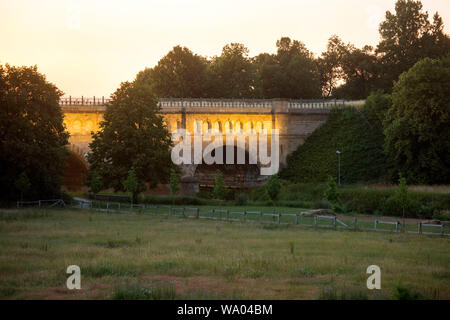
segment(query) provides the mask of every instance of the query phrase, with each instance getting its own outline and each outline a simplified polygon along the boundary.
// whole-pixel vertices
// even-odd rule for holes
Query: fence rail
[[[72,201],[69,207],[74,208],[86,208],[107,213],[136,213],[161,216],[228,221],[262,223],[260,224],[297,225],[331,228],[335,229],[356,230],[399,233],[403,231],[412,234],[424,234],[433,235],[450,236],[449,230],[443,225],[419,223],[417,224],[417,229],[410,229],[416,227],[416,224],[408,224],[404,226],[399,222],[385,221],[377,219],[373,221],[360,221],[355,217],[351,220],[344,220],[340,219],[335,216],[315,215],[309,215],[305,212],[293,213],[271,213],[259,211],[238,211],[223,209],[206,209],[195,207],[180,207],[165,205],[157,205],[135,204],[115,202],[91,201],[83,201],[83,206],[77,201]],[[387,228],[382,226],[393,226],[393,228]]]
[[[72,200],[68,205],[61,199],[57,199],[30,201],[17,201],[17,208],[29,207],[48,208],[60,207],[78,209],[88,209],[103,212],[108,214],[113,213],[134,213],[147,214],[155,216],[161,216],[228,221],[262,223],[260,224],[297,225],[338,229],[371,231],[396,233],[403,232],[414,234],[422,234],[431,235],[450,236],[449,230],[444,224],[432,224],[419,222],[416,229],[416,224],[407,224],[403,225],[398,221],[385,221],[377,219],[373,221],[360,221],[355,217],[351,220],[340,219],[335,216],[317,215],[312,215],[306,212],[292,213],[270,213],[259,211],[237,211],[225,209],[204,209],[196,207],[182,207],[163,205],[132,204],[130,203],[87,200],[81,198]]]

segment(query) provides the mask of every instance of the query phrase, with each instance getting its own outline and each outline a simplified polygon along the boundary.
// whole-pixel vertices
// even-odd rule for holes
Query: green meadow
[[[147,215],[135,213],[109,213],[85,210],[3,209],[0,213],[0,299],[388,299],[399,296],[399,292],[407,292],[407,297],[427,299],[450,299],[450,237],[383,232],[340,230],[281,224],[234,222]],[[381,269],[381,290],[368,290],[365,284],[369,275],[365,272],[369,265],[378,265]],[[81,269],[81,290],[68,290],[66,267],[77,264]]]

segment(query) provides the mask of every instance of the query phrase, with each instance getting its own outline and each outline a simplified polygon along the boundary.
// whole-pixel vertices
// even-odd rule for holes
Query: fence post
[[[418,233],[421,234],[422,232],[422,222],[419,222],[418,225]]]
[[[354,226],[355,231],[357,227],[357,219],[355,216],[353,220]]]
[[[441,234],[443,237],[444,233],[444,224],[441,224]]]
[[[296,225],[298,225],[298,214],[296,214]]]
[[[107,213],[109,213],[109,202],[107,202],[107,207],[106,210],[107,208]]]
[[[260,212],[260,223],[264,222],[263,221],[263,212]]]
[[[39,200],[38,203],[39,204],[39,208],[41,208],[41,200]]]
[[[377,229],[377,225],[378,221],[376,219],[374,222],[374,228],[375,232]]]
[[[121,208],[121,203],[119,201],[118,205],[118,209],[120,212]]]
[[[399,223],[397,220],[396,225],[396,232],[399,232]]]
[[[316,228],[317,224],[317,216],[314,216],[314,225]]]
[[[280,219],[281,221],[280,217],[281,219],[281,215],[279,212],[278,217],[278,224],[280,224]]]
[[[333,227],[336,228],[337,226],[336,222],[336,218],[334,215],[333,220]]]
[[[230,217],[229,216],[229,210],[226,210],[226,218],[228,221]]]
[[[244,222],[248,221],[247,220],[247,211],[244,211]]]
[[[182,216],[185,217],[185,209],[183,206],[182,211]]]
[[[196,219],[199,219],[199,208],[196,208]]]

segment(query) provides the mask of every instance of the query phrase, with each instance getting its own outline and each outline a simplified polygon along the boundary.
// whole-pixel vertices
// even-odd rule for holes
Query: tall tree
[[[296,40],[292,41],[289,37],[284,37],[277,41],[277,53],[273,58],[274,63],[263,65],[261,69],[261,80],[262,90],[264,98],[316,98],[321,96],[320,75],[315,61],[312,54],[306,48],[304,44]]]
[[[140,72],[137,76],[137,82],[141,82],[150,84],[154,93],[157,97],[164,98],[172,97],[177,98],[195,98],[208,97],[210,94],[210,89],[211,77],[209,72],[207,59],[191,52],[187,47],[175,46],[167,55],[162,58],[154,68],[148,68]]]
[[[399,172],[411,183],[437,184],[450,182],[450,132],[449,128],[450,116],[450,55],[444,59],[438,60],[427,58],[417,63],[409,71],[402,74],[394,87],[392,97],[392,106],[388,111],[384,122],[385,144],[385,149],[392,172],[392,177],[397,178]]]
[[[134,168],[135,175],[140,183],[140,191],[144,190],[146,185],[153,187],[160,183],[167,183],[172,163],[170,154],[171,138],[161,116],[157,114],[159,108],[155,97],[150,86],[139,82],[124,82],[111,97],[111,102],[107,105],[104,120],[100,124],[100,130],[93,134],[93,140],[90,145],[91,152],[88,159],[92,171],[96,171],[101,175],[104,187],[124,191],[123,181],[127,178],[130,168]]]
[[[229,98],[250,98],[255,97],[255,75],[254,68],[250,59],[248,56],[248,50],[243,44],[235,43],[231,43],[224,47],[221,55],[212,59],[211,65],[211,69],[214,81],[214,94],[216,97]]]
[[[323,97],[330,97],[335,89],[338,85],[340,80],[342,80],[343,76],[342,63],[342,59],[343,55],[347,52],[347,47],[337,35],[333,35],[333,36],[329,38],[327,46],[327,51],[322,53],[321,57],[318,58],[317,62],[320,75],[322,89],[322,93]]]
[[[337,89],[334,95],[348,99],[365,99],[372,91],[376,90],[379,83],[380,72],[377,58],[371,46],[366,46],[361,49],[356,48],[352,45],[348,45],[341,58],[341,65],[344,83],[343,85]]]
[[[406,0],[397,0],[395,7],[395,13],[386,12],[386,19],[381,23],[379,31],[381,36],[381,40],[377,48],[377,53],[381,55],[381,61],[383,68],[383,89],[388,92],[392,91],[393,81],[397,80],[400,74],[408,70],[418,61],[426,57],[435,58],[443,56],[450,52],[450,40],[448,36],[443,33],[443,25],[441,17],[436,12],[432,24],[428,18],[428,13],[423,11],[423,6],[420,1]]]
[[[62,170],[67,152],[68,135],[63,124],[63,114],[59,105],[59,99],[62,93],[54,84],[47,82],[45,76],[38,72],[36,67],[16,67],[7,65],[0,65],[0,198],[6,200],[17,200],[20,196],[22,184],[15,183],[21,175],[26,176],[30,186],[24,196],[31,198],[46,198],[59,196],[62,182]]]

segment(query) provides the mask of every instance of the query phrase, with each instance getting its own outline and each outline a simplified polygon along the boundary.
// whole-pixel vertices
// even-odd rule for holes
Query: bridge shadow
[[[205,163],[197,165],[194,176],[198,182],[200,188],[207,189],[214,187],[218,171],[222,173],[227,187],[239,189],[252,187],[260,184],[262,180],[260,173],[260,168],[258,164],[250,164],[250,159],[249,154],[247,151],[240,149],[235,146],[223,146],[221,150],[223,158],[223,164],[205,164]],[[245,159],[244,164],[238,164],[238,152],[243,152]],[[212,151],[211,155],[214,157],[216,152],[221,152],[216,149]],[[229,163],[230,162],[234,164],[227,164],[227,158]],[[226,157],[232,154],[232,157]]]

